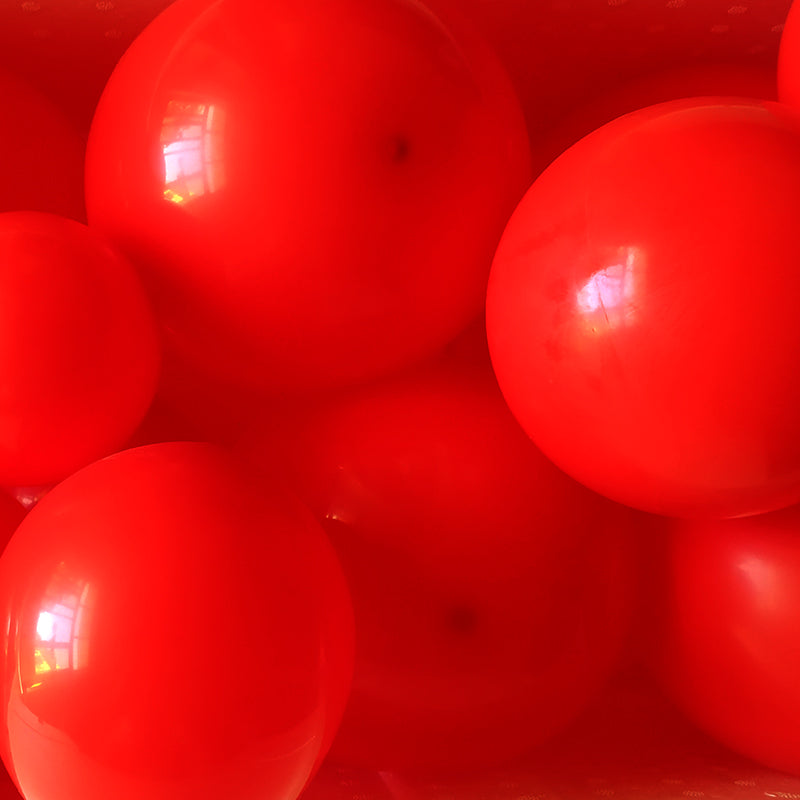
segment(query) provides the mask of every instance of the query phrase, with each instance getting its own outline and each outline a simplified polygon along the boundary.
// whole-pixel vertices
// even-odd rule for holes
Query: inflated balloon
[[[777,100],[776,69],[755,65],[723,64],[703,64],[657,71],[620,84],[579,105],[543,135],[534,151],[537,174],[568,148],[593,131],[621,116],[656,104],[686,98],[709,96],[743,97],[766,100]]]
[[[800,712],[800,692],[796,678],[800,665],[797,621],[800,616],[800,507],[742,520],[711,522],[688,522],[677,526],[667,545],[664,568],[666,579],[662,593],[663,626],[659,632],[657,667],[671,693],[694,722],[732,749],[774,768],[800,775],[800,732],[796,723]]]
[[[3,110],[3,124],[0,128],[0,151],[3,161],[3,175],[0,184],[0,212],[15,211],[34,211],[58,214],[80,221],[85,221],[83,187],[84,143],[60,110],[36,89],[17,76],[0,68],[0,106]]]
[[[529,182],[530,160],[524,120],[507,78],[487,47],[462,22],[444,23],[420,4],[397,0],[314,0],[299,5],[292,0],[178,0],[143,32],[118,65],[98,107],[87,152],[87,199],[90,220],[137,262],[153,289],[169,349],[180,359],[215,375],[272,390],[356,382],[421,358],[447,343],[481,311],[491,259],[505,223]]]
[[[5,491],[0,490],[0,553],[4,549],[7,543],[25,515],[25,511],[22,505],[13,497]]]
[[[90,462],[122,447],[144,416],[155,392],[159,359],[157,331],[151,307],[133,268],[97,234],[78,222],[35,212],[11,212],[0,215],[0,376],[0,486],[37,486],[59,480]]]
[[[734,517],[780,509],[800,500],[800,374],[796,367],[800,333],[796,320],[800,293],[798,218],[800,214],[800,115],[777,103],[709,98],[670,102],[628,115],[589,135],[559,158],[536,182],[511,219],[495,259],[487,298],[487,327],[491,354],[500,386],[515,416],[544,453],[575,479],[614,500],[660,514],[689,517]]]
[[[489,373],[458,365],[400,377],[326,402],[292,420],[284,417],[271,438],[247,441],[253,458],[287,465],[299,491],[327,527],[345,569],[354,602],[357,642],[353,692],[331,759],[379,769],[480,765],[509,759],[534,747],[570,722],[600,686],[620,655],[630,618],[633,591],[631,529],[639,517],[592,494],[563,475],[532,446],[509,413]]]
[[[781,38],[778,62],[778,88],[780,101],[800,109],[800,3],[793,2],[786,20]]]
[[[341,570],[329,542],[309,512],[290,496],[257,485],[220,450],[205,444],[173,443],[127,450],[85,468],[53,489],[26,517],[0,561],[0,606],[4,619],[3,707],[0,741],[4,761],[25,797],[53,800],[154,799],[296,797],[332,739],[348,688],[353,656],[352,610]]]

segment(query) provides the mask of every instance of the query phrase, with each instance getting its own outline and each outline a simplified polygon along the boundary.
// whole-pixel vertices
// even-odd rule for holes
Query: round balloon
[[[494,262],[487,298],[487,328],[492,358],[501,387],[514,414],[540,448],[572,477],[610,498],[647,511],[682,517],[733,517],[776,510],[800,500],[800,372],[795,368],[800,336],[795,314],[800,297],[800,244],[796,223],[800,209],[800,115],[773,102],[708,98],[667,103],[627,115],[581,140],[549,167],[530,190],[509,223]]]
[[[138,263],[153,289],[168,347],[178,359],[229,380],[273,390],[357,382],[423,357],[450,341],[481,311],[491,259],[507,219],[529,183],[530,158],[524,121],[510,83],[490,51],[464,22],[442,20],[419,3],[402,0],[273,0],[178,0],[143,32],[121,61],[106,88],[93,123],[87,155],[87,200],[91,225],[104,232]]]
[[[78,222],[35,212],[11,212],[0,215],[0,428],[0,486],[37,486],[60,480],[86,464],[121,448],[143,418],[156,390],[159,356],[157,331],[151,307],[131,265],[94,232]]]
[[[299,491],[328,529],[343,565],[353,596],[357,636],[353,692],[330,757],[340,763],[383,769],[480,765],[512,759],[562,729],[582,710],[619,658],[627,633],[633,599],[631,531],[640,517],[589,492],[562,474],[533,446],[511,417],[490,374],[455,361],[326,401],[290,420],[284,417],[271,437],[249,439],[250,455],[270,463],[282,454]]]
[[[341,696],[347,692],[353,655],[352,610],[341,570],[328,540],[307,509],[283,492],[258,486],[222,451],[205,444],[171,443],[129,450],[90,465],[57,486],[27,515],[0,561],[0,608],[4,617],[2,683],[4,701],[0,732],[3,758],[24,797],[142,800],[273,797],[296,798],[335,731]]]
[[[753,759],[780,770],[800,774],[800,732],[796,723],[800,710],[800,691],[796,678],[800,665],[797,621],[800,616],[800,508],[796,507],[747,519],[706,522],[695,521],[678,524],[667,544],[661,600],[662,625],[658,635],[657,668],[670,692],[693,721],[724,744]]]

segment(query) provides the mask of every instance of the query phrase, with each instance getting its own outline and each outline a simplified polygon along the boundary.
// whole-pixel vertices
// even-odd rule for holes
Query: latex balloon
[[[777,100],[776,69],[758,65],[746,65],[731,63],[721,63],[676,67],[641,76],[601,92],[568,113],[536,144],[535,155],[538,174],[567,149],[588,134],[619,117],[655,104],[694,97],[717,96],[745,97],[767,100]]]
[[[420,4],[398,0],[315,0],[299,5],[293,0],[180,0],[154,21],[127,52],[107,85],[93,124],[87,156],[87,199],[90,223],[107,234],[139,264],[153,288],[169,347],[181,360],[243,384],[293,389],[359,381],[418,359],[444,345],[480,313],[492,255],[510,213],[529,183],[530,160],[524,122],[509,82],[486,46],[460,21],[447,26]]]
[[[481,765],[506,760],[530,749],[569,723],[591,698],[619,657],[627,632],[633,598],[631,531],[640,518],[588,492],[562,474],[534,448],[511,417],[490,375],[458,364],[408,375],[319,404],[292,421],[284,417],[272,439],[250,439],[251,456],[283,465],[282,453],[299,491],[327,527],[345,569],[354,602],[357,642],[353,693],[330,758],[339,762],[379,769]]]
[[[342,573],[330,544],[308,511],[288,496],[256,486],[223,452],[207,444],[172,443],[129,450],[91,465],[57,486],[29,513],[0,561],[0,605],[4,618],[3,710],[0,737],[4,761],[25,797],[51,800],[117,798],[122,800],[212,798],[297,797],[339,721],[334,717],[352,668],[352,613]]]
[[[688,522],[678,525],[668,543],[663,570],[665,577],[661,598],[663,622],[660,632],[657,666],[668,689],[693,721],[726,745],[755,760],[784,771],[800,774],[800,732],[796,723],[800,709],[800,690],[795,679],[800,665],[797,620],[800,615],[800,507],[742,520],[715,522]]]
[[[800,205],[800,117],[786,107],[767,102],[708,98],[663,104],[624,117],[583,139],[555,162],[533,186],[510,221],[494,262],[487,299],[487,327],[491,354],[500,385],[515,416],[540,448],[573,478],[613,499],[647,511],[673,516],[732,517],[776,510],[800,500],[800,374],[795,367],[800,338],[795,316],[800,294],[800,242],[795,231]]]
[[[790,9],[781,37],[778,62],[778,88],[780,101],[800,109],[800,3],[793,2]]]
[[[13,497],[0,489],[0,553],[4,549],[7,543],[25,515],[24,507]]]
[[[35,211],[57,214],[85,222],[83,187],[84,142],[58,108],[35,88],[4,69],[0,69],[0,103],[4,111],[4,122],[0,130],[0,152],[3,158],[3,177],[0,183],[0,212],[15,211]]]
[[[159,358],[156,326],[148,300],[132,267],[95,233],[82,224],[51,215],[21,212],[0,215],[0,425],[0,486],[35,486],[61,479],[90,462],[122,447],[144,416],[155,392]]]

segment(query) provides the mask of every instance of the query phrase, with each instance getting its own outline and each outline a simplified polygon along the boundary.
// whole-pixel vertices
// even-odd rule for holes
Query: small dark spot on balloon
[[[460,634],[470,634],[477,628],[477,615],[474,610],[466,606],[457,606],[450,610],[448,617],[448,624],[449,628]]]
[[[407,161],[410,155],[410,144],[407,138],[399,136],[393,140],[392,155],[393,162],[398,163],[403,163]]]

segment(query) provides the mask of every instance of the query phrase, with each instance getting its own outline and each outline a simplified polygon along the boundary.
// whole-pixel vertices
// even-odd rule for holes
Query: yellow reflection
[[[222,147],[225,124],[225,114],[219,106],[212,103],[174,100],[168,103],[166,114],[162,122],[161,141],[165,173],[164,197],[170,202],[180,205],[186,205],[194,199],[219,190],[223,186],[225,179]]]
[[[618,261],[592,274],[588,281],[577,292],[576,301],[579,310],[596,331],[596,324],[600,321],[604,322],[606,327],[616,327],[631,323],[635,318],[636,309],[634,303],[638,287],[638,273],[640,257],[635,248],[624,248]]]
[[[35,621],[32,662],[21,663],[23,690],[41,687],[50,675],[68,670],[78,670],[86,667],[89,659],[89,647],[88,630],[92,615],[93,593],[89,584],[73,576],[64,564],[59,563],[41,599]]]

